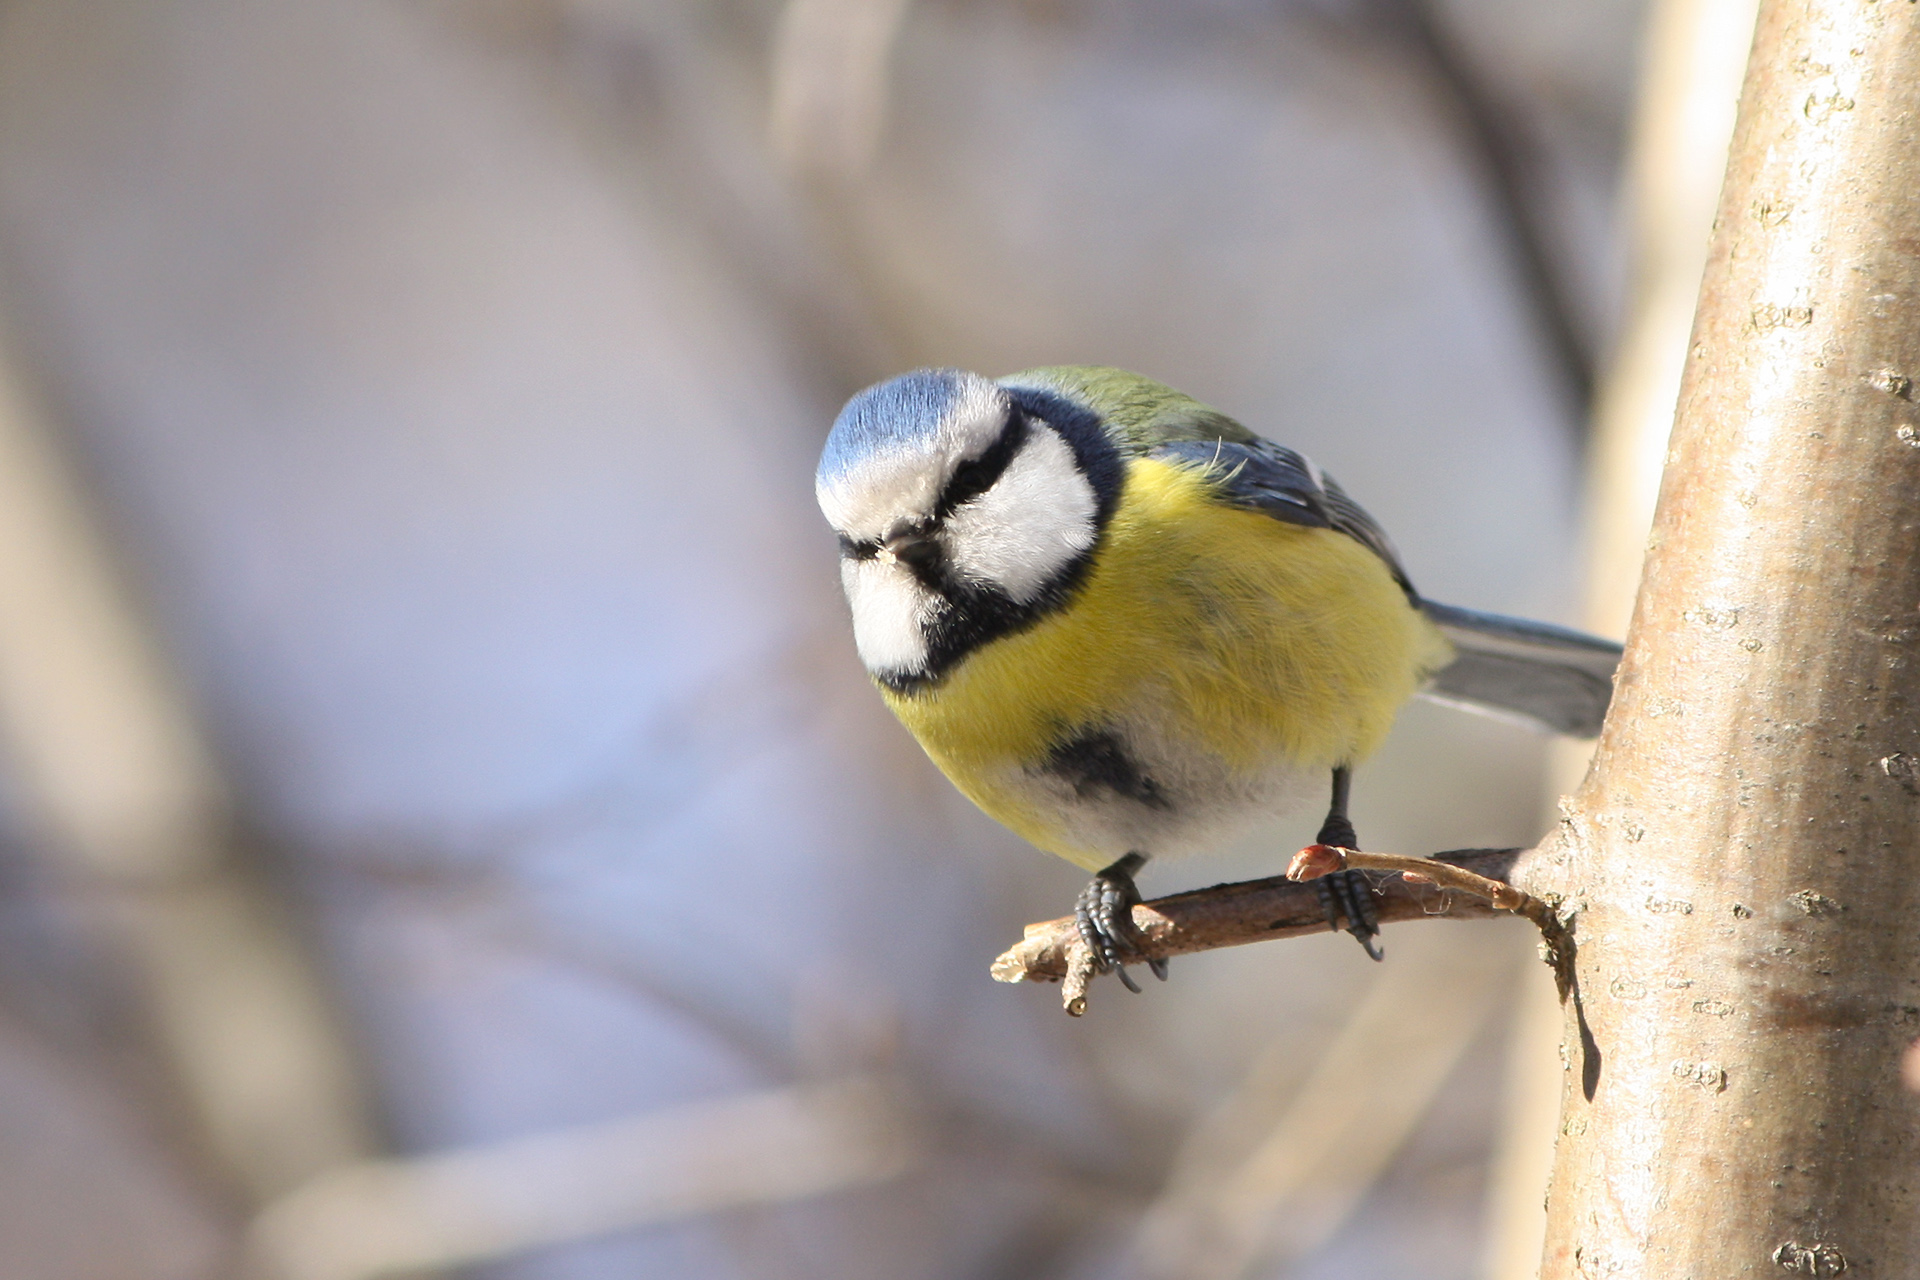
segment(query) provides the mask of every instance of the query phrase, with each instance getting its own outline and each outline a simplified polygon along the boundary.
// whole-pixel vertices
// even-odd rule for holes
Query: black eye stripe
[[[945,486],[935,510],[935,520],[942,520],[963,504],[984,493],[998,481],[1027,437],[1029,430],[1025,417],[1016,409],[1011,412],[1007,425],[993,445],[978,458],[961,463],[955,470]]]
[[[888,539],[908,533],[924,533],[936,527],[959,507],[986,492],[1000,479],[1031,431],[1024,414],[1015,408],[998,438],[981,456],[961,463],[948,479],[930,519],[919,522],[911,529],[895,529],[881,539],[855,540],[841,533],[838,537],[840,554],[845,559],[860,561],[874,559]]]

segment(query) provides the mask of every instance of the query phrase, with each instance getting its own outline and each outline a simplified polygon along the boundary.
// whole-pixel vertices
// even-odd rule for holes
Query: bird
[[[1166,963],[1143,955],[1130,917],[1146,862],[1215,848],[1252,822],[1330,797],[1315,845],[1359,849],[1348,811],[1352,770],[1381,744],[1402,705],[1417,693],[1579,737],[1599,733],[1621,646],[1567,628],[1437,603],[1418,594],[1381,526],[1314,463],[1166,384],[1118,368],[1057,365],[995,379],[953,368],[916,369],[854,394],[831,425],[816,472],[816,498],[835,535],[858,655],[885,702],[959,791],[1016,835],[1093,873],[1073,912],[1097,968],[1139,991],[1125,964],[1143,960],[1164,980]],[[1380,959],[1370,882],[1350,870],[1316,880],[1327,919]]]

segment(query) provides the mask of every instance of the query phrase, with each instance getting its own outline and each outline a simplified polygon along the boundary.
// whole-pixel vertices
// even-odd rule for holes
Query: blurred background
[[[1027,922],[1063,914],[1085,877],[1021,845],[958,798],[887,715],[858,667],[811,481],[814,454],[846,395],[905,367],[1118,363],[1166,380],[1319,460],[1392,531],[1415,583],[1435,599],[1620,631],[1744,52],[1753,0],[1387,0],[10,0],[0,8],[0,1272],[12,1280],[357,1280],[415,1274],[526,1280],[1198,1280],[1526,1276],[1559,1068],[1549,982],[1523,925],[1393,927],[1379,967],[1341,935],[1188,958],[1138,998],[1105,980],[1086,1019],[1065,1019],[1054,988],[995,986],[986,967]],[[1532,844],[1566,775],[1531,732],[1417,703],[1357,782],[1356,824],[1373,849]],[[1313,833],[1313,816],[1273,824],[1216,859],[1150,867],[1148,893],[1273,872]],[[1615,515],[1627,586],[1588,594],[1584,506]]]

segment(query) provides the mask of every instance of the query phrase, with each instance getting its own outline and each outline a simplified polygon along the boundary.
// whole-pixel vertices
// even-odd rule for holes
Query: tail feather
[[[1419,606],[1457,648],[1457,659],[1434,676],[1424,695],[1434,700],[1517,717],[1561,734],[1591,738],[1598,734],[1612,694],[1612,678],[1622,651],[1618,644],[1558,626],[1424,601]]]

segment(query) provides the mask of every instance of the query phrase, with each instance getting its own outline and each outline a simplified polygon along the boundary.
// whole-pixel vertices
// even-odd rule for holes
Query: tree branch
[[[1913,1176],[1920,1110],[1898,1092],[1896,1067],[1920,1020],[1920,811],[1904,762],[1920,752],[1920,418],[1909,394],[1920,356],[1920,5],[1837,0],[1762,0],[1639,596],[1608,719],[1585,782],[1563,806],[1555,851],[1525,877],[1579,903],[1580,977],[1593,996],[1586,1035],[1607,1066],[1566,1074],[1541,1276],[1920,1275],[1920,1180]]]
[[[1335,859],[1305,868],[1311,877],[1346,868],[1391,873],[1376,886],[1378,916],[1382,923],[1442,916],[1457,920],[1490,918],[1504,908],[1531,919],[1546,937],[1557,976],[1567,972],[1563,928],[1551,905],[1512,886],[1514,868],[1528,849],[1452,850],[1427,859],[1334,850]],[[1259,880],[1222,884],[1160,898],[1135,906],[1132,915],[1141,961],[1328,931],[1329,925],[1317,891],[1284,875]],[[1097,972],[1092,954],[1081,940],[1073,916],[1028,925],[1021,941],[993,962],[992,976],[1002,982],[1063,982],[1063,1003],[1070,1016],[1085,1013],[1087,986]],[[1411,883],[1402,873],[1412,871],[1431,883]]]

